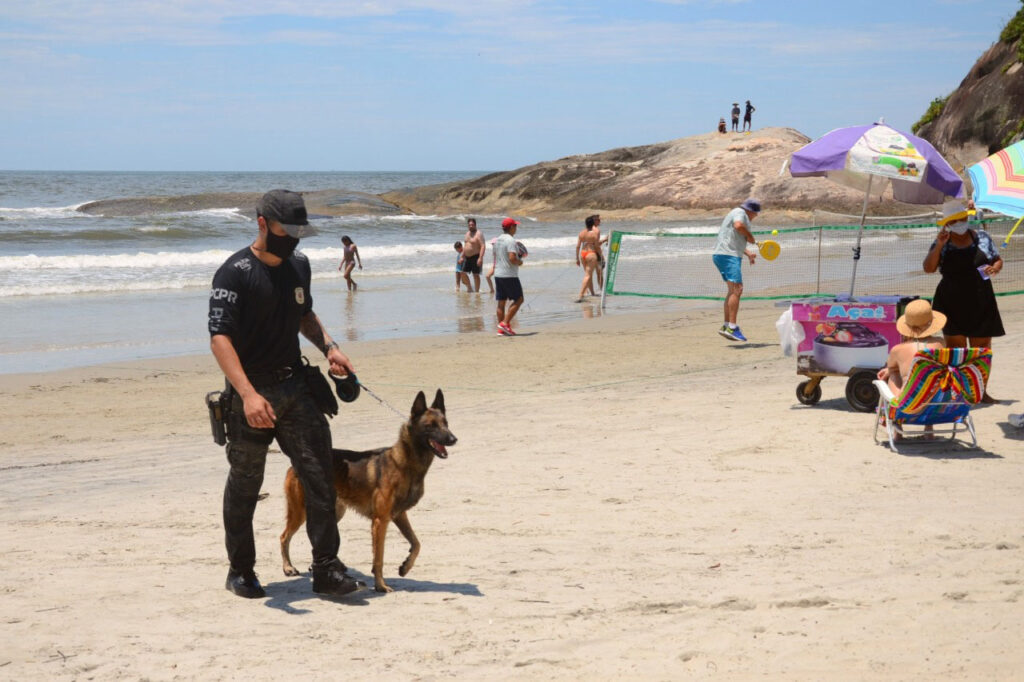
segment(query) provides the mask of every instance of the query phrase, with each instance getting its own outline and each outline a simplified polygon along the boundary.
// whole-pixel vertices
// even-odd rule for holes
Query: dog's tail
[[[388,449],[387,447],[363,451],[354,451],[342,449],[332,449],[333,465],[338,467],[347,462],[357,462],[371,458],[382,453]]]

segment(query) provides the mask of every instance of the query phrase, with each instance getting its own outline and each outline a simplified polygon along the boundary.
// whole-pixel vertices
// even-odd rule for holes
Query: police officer
[[[214,276],[209,305],[209,327],[212,351],[233,390],[228,420],[227,456],[230,466],[224,494],[223,515],[229,564],[226,588],[238,596],[257,599],[266,595],[254,571],[256,557],[252,521],[263,478],[268,447],[275,437],[282,452],[289,457],[303,487],[307,517],[307,531],[312,547],[313,592],[341,596],[365,586],[347,575],[345,565],[338,559],[339,535],[336,522],[330,428],[306,383],[299,347],[299,332],[324,353],[334,374],[355,373],[350,360],[331,339],[313,310],[310,292],[311,269],[308,259],[295,249],[301,237],[317,234],[309,224],[302,195],[284,189],[266,192],[257,205],[258,235],[253,243],[229,257]]]

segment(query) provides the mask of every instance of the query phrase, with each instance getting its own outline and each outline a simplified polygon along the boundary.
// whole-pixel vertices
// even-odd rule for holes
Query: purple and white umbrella
[[[857,241],[854,251],[854,265],[849,294],[853,294],[867,204],[873,190],[879,194],[891,184],[894,199],[903,203],[920,204],[940,204],[948,197],[963,197],[963,180],[930,143],[923,139],[897,130],[880,122],[875,124],[836,129],[794,152],[788,163],[792,177],[826,177],[840,184],[864,191],[865,195]]]

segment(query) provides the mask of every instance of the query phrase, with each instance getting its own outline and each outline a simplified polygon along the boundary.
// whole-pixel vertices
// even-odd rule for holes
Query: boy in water
[[[457,254],[455,268],[455,277],[456,291],[461,291],[461,283],[465,283],[467,291],[472,291],[468,274],[463,271],[464,266],[463,245],[461,241],[454,242],[454,249]]]

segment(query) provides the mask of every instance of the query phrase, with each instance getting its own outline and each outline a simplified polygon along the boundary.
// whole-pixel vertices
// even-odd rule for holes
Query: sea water
[[[179,198],[202,193],[261,192],[278,187],[301,191],[340,190],[377,194],[391,190],[470,179],[484,172],[311,172],[289,173],[198,172],[0,172],[0,373],[42,371],[112,362],[208,352],[207,312],[209,288],[214,272],[229,255],[251,243],[257,232],[252,205],[205,210],[175,210],[188,204]],[[454,292],[455,241],[465,238],[467,215],[359,215],[313,218],[321,234],[302,240],[300,247],[312,264],[314,309],[339,342],[459,333],[494,334],[494,302],[481,279],[482,293]],[[574,260],[577,237],[586,211],[575,221],[545,222],[517,214],[522,223],[516,236],[530,248],[521,274],[526,300],[517,318],[520,329],[599,315],[718,306],[724,287],[710,259],[720,221],[602,221],[603,235],[615,230],[639,235],[625,237],[617,282],[628,293],[632,276],[656,281],[631,289],[641,295],[609,297],[603,310],[597,297],[575,304],[582,272]],[[856,233],[781,229],[782,254],[775,262],[744,266],[745,296],[848,292]],[[919,269],[934,229],[897,232],[865,231],[857,274],[857,294],[930,295],[938,278]],[[78,210],[83,204],[101,199],[163,197],[167,206],[133,217],[91,215]],[[1024,290],[1024,255],[1019,241],[1002,251],[1006,266],[998,279],[997,292]],[[342,256],[341,235],[353,238],[365,267],[354,271],[358,292],[348,292],[338,267]],[[487,242],[500,234],[500,215],[475,215]],[[1013,221],[987,226],[1001,242]],[[705,299],[695,301],[647,296],[653,289],[666,294]],[[651,233],[683,234],[685,239],[655,240]],[[760,219],[754,228],[763,235],[773,228]]]
[[[215,192],[260,192],[280,187],[303,191],[339,189],[370,193],[474,178],[483,172],[369,173],[0,172],[0,374],[49,370],[108,362],[208,352],[207,312],[209,287],[214,271],[232,253],[250,243],[258,231],[249,207],[162,212],[130,217],[90,216],[77,209],[83,204],[101,199],[188,195]],[[314,308],[332,334],[342,342],[452,333],[494,333],[494,304],[483,281],[481,295],[454,292],[455,241],[464,239],[466,216],[460,215],[362,215],[314,219],[320,234],[302,240],[300,247],[312,264]],[[539,222],[526,215],[516,237],[528,245],[530,256],[520,275],[527,295],[518,322],[524,327],[608,313],[680,306],[679,302],[654,299],[618,300],[602,312],[596,298],[582,305],[573,302],[582,278],[575,262],[576,239],[583,217],[574,222]],[[357,244],[364,268],[353,272],[360,289],[349,293],[337,267],[342,257],[341,235],[348,235]],[[478,215],[478,223],[488,243],[500,233],[500,215]],[[651,230],[643,223],[617,223],[603,228]]]

